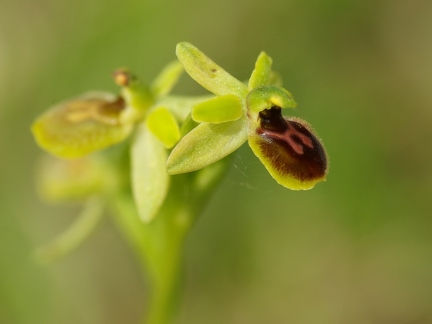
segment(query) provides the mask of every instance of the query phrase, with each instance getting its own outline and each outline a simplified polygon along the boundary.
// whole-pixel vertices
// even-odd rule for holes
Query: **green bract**
[[[77,196],[94,191],[98,183],[81,173],[80,177],[74,176],[72,171],[84,163],[82,158],[91,153],[121,142],[130,137],[134,129],[138,129],[132,138],[131,161],[131,175],[132,189],[139,213],[143,221],[149,222],[154,218],[166,195],[169,184],[169,176],[165,170],[165,164],[168,154],[167,149],[172,148],[180,138],[179,122],[184,120],[197,99],[175,97],[174,99],[167,96],[183,71],[182,65],[176,61],[166,67],[149,87],[139,81],[134,75],[123,69],[114,72],[115,81],[121,88],[121,94],[117,96],[109,93],[101,92],[91,92],[57,105],[38,117],[32,126],[32,131],[38,144],[44,149],[55,156],[66,159],[79,159],[75,162],[58,164],[63,166],[61,170],[64,179],[74,180],[63,189],[61,185],[67,181],[56,184],[56,178],[45,182],[44,192],[49,196]],[[79,180],[88,187],[81,189]],[[83,168],[81,172],[88,172]],[[66,170],[70,175],[65,175]]]
[[[165,148],[157,138],[146,125],[141,125],[137,131],[135,141],[133,142],[131,154],[131,168],[132,188],[133,194],[140,216],[143,221],[148,222],[156,215],[165,198],[169,185],[169,176],[166,171],[164,165],[164,161],[166,161],[168,154]]]
[[[255,154],[279,184],[294,190],[303,190],[312,188],[317,182],[325,180],[327,172],[327,159],[325,151],[321,143],[306,123],[298,119],[285,119],[281,113],[281,108],[293,108],[297,105],[291,94],[280,86],[280,80],[271,69],[272,60],[265,52],[260,53],[247,86],[229,74],[194,46],[185,42],[177,44],[177,56],[187,73],[198,83],[217,96],[193,107],[191,116],[194,121],[201,123],[183,137],[171,153],[167,161],[167,171],[171,174],[178,174],[200,169],[230,154],[247,141]]]

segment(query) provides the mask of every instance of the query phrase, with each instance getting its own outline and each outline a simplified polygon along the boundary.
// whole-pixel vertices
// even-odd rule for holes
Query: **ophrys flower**
[[[184,42],[177,45],[177,56],[188,74],[197,82],[217,96],[194,106],[191,112],[192,119],[200,123],[181,139],[169,156],[167,163],[167,169],[170,174],[177,174],[197,170],[215,162],[233,152],[247,141],[255,154],[278,183],[292,190],[304,190],[312,188],[317,183],[326,179],[328,169],[327,158],[323,145],[306,122],[297,118],[286,118],[282,116],[282,108],[293,108],[297,105],[291,94],[281,86],[271,69],[272,59],[263,51],[259,56],[247,85],[235,78],[215,63],[203,53],[191,44]]]

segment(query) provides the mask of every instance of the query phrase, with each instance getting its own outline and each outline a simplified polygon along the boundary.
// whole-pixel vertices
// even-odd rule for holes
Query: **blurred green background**
[[[41,151],[34,142],[28,128],[35,116],[56,102],[93,89],[117,91],[110,75],[115,68],[128,66],[149,82],[168,61],[175,58],[175,44],[180,41],[190,41],[238,78],[247,80],[259,51],[264,50],[273,57],[275,70],[280,72],[299,105],[292,113],[310,122],[325,143],[331,161],[328,181],[307,192],[293,192],[278,186],[246,145],[234,154],[233,166],[194,229],[187,243],[185,292],[178,323],[393,323],[432,323],[432,2],[428,0],[384,0],[354,1],[332,0],[203,1],[73,0],[0,0],[0,323],[89,324],[139,323],[149,296],[148,283],[141,277],[138,263],[108,217],[88,241],[71,255],[47,267],[36,265],[32,258],[34,249],[54,237],[72,222],[78,210],[72,206],[50,206],[40,201],[34,189],[34,168]],[[174,92],[200,95],[205,92],[184,75]]]

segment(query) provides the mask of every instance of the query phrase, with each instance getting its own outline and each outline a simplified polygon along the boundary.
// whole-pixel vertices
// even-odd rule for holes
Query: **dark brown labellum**
[[[255,132],[263,139],[257,143],[259,145],[261,153],[266,157],[267,163],[270,162],[271,168],[277,172],[280,177],[293,177],[300,183],[315,183],[319,181],[324,180],[327,172],[327,158],[324,148],[307,123],[299,119],[285,119],[281,113],[281,108],[275,107],[259,112],[260,126]]]

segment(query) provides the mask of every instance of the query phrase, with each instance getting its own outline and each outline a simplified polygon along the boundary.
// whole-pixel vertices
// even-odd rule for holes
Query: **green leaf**
[[[151,85],[151,90],[155,98],[159,98],[166,95],[170,92],[177,82],[184,70],[182,65],[178,61],[174,61],[167,65],[156,78]]]
[[[158,211],[164,200],[168,190],[170,178],[165,169],[165,164],[167,157],[167,151],[160,142],[145,125],[141,125],[138,130],[136,137],[133,142],[131,153],[131,177],[133,194],[141,220],[147,223],[153,220],[157,215]]]
[[[167,170],[169,174],[177,174],[189,172],[197,170],[207,166],[221,159],[231,153],[242,145],[247,140],[248,126],[248,122],[247,118],[241,118],[235,121],[218,124],[202,123],[185,135],[172,151],[167,161]]]
[[[168,109],[164,107],[158,107],[150,112],[146,119],[146,124],[149,129],[161,142],[167,149],[171,148],[179,141],[180,137],[180,129],[178,124],[174,117]]]
[[[209,91],[217,95],[233,94],[243,98],[245,97],[248,91],[247,87],[242,82],[235,78],[215,63],[197,48],[189,43],[185,42],[180,42],[176,48],[176,53],[179,60],[183,65],[187,73],[199,84]]]
[[[107,147],[120,142],[130,135],[132,128],[132,124],[122,122],[121,116],[125,111],[125,104],[124,100],[109,93],[99,92],[92,92],[71,100],[62,103],[52,108],[37,118],[32,127],[32,131],[37,143],[44,149],[53,155],[64,158],[75,158],[83,156],[91,152],[103,149]]]
[[[222,96],[218,96],[202,102],[194,106],[192,110],[192,119],[198,122],[220,123],[237,120],[242,116],[244,110],[242,100],[237,96],[230,94]]]
[[[270,84],[271,74],[272,60],[265,52],[261,52],[257,59],[256,64],[255,62],[255,67],[249,80],[248,86],[249,90],[261,86],[268,85]]]

